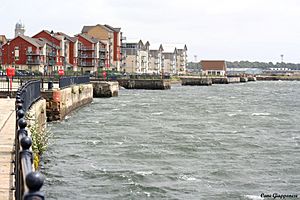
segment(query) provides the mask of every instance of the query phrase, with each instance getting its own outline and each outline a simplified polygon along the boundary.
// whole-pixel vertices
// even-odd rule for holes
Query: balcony
[[[37,56],[43,54],[39,51],[26,51],[26,55],[28,55],[32,56],[37,55]]]
[[[90,54],[85,54],[79,53],[78,56],[78,58],[95,58],[96,56],[94,53]]]
[[[99,48],[99,52],[106,52],[106,49],[104,48]]]
[[[78,49],[78,50],[83,51],[93,51],[96,49],[92,47],[83,46],[79,46]]]
[[[92,62],[80,62],[79,61],[78,66],[87,67],[94,67],[96,64],[94,61]]]
[[[99,58],[101,59],[105,59],[105,55],[100,55]]]
[[[38,65],[42,64],[41,60],[26,60],[26,64],[29,65]]]

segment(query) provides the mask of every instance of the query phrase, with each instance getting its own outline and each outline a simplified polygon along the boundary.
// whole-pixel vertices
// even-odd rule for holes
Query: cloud
[[[13,37],[15,23],[21,19],[25,24],[29,36],[43,29],[62,31],[72,35],[79,33],[84,25],[103,24],[109,24],[113,26],[121,27],[124,35],[129,38],[143,38],[153,43],[160,42],[187,43],[189,51],[189,56],[192,60],[194,54],[200,58],[226,58],[234,60],[254,60],[277,61],[280,52],[284,53],[286,58],[294,62],[300,62],[300,57],[294,53],[300,51],[299,37],[300,31],[298,20],[300,16],[300,0],[294,0],[184,0],[113,0],[88,0],[84,1],[74,0],[66,0],[62,1],[56,0],[49,1],[43,0],[18,0],[1,2],[0,9],[2,15],[1,26],[1,33]]]

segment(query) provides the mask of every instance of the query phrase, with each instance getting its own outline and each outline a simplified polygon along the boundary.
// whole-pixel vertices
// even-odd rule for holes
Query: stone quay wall
[[[156,90],[160,90],[171,89],[171,84],[170,80],[164,79],[119,79],[118,81],[120,86],[125,88],[128,89],[145,89]]]
[[[74,85],[64,89],[58,89],[50,90],[42,92],[42,96],[46,99],[47,103],[46,108],[46,112],[48,121],[52,121],[61,120],[72,111],[82,106],[92,102],[93,100],[93,85],[91,84],[83,84],[79,85]]]

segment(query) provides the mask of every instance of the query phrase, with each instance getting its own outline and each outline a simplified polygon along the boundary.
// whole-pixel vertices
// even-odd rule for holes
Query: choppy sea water
[[[184,86],[176,85],[170,90],[161,91],[141,90],[119,90],[119,97],[106,99],[94,99],[93,103],[74,112],[63,121],[49,125],[53,136],[48,151],[44,156],[43,171],[46,177],[44,189],[47,199],[196,199],[228,200],[235,199],[263,199],[260,194],[296,194],[300,195],[300,82],[253,82],[244,84],[214,85],[210,87]]]

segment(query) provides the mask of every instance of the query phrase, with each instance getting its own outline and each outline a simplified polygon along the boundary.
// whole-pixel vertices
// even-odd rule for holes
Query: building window
[[[16,46],[14,50],[14,57],[15,61],[18,61],[19,59],[19,47]]]

